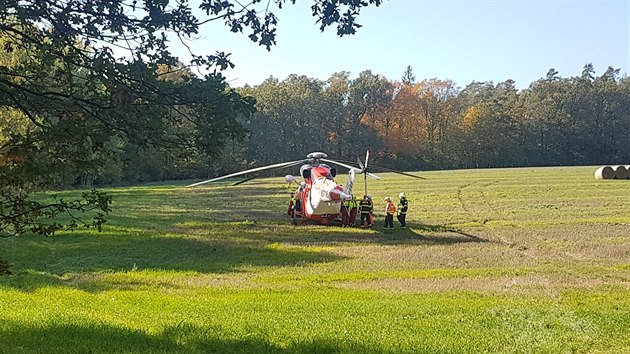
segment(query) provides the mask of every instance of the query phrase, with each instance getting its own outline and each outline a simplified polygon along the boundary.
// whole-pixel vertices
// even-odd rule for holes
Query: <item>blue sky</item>
[[[526,88],[531,82],[543,77],[552,66],[564,77],[579,75],[585,63],[593,63],[597,74],[601,74],[609,65],[621,69],[621,74],[629,74],[630,60],[629,36],[630,30],[630,0],[571,1],[515,0],[494,1],[456,0],[433,1],[385,0],[383,6],[363,9],[358,21],[363,26],[355,36],[337,37],[333,27],[321,33],[310,12],[310,0],[297,0],[297,4],[287,6],[276,13],[280,20],[278,27],[277,44],[270,52],[252,42],[244,35],[231,33],[220,23],[212,23],[204,28],[201,37],[190,44],[194,51],[211,54],[217,51],[230,52],[236,67],[223,73],[233,86],[257,85],[270,76],[283,79],[290,74],[298,74],[325,80],[334,72],[349,71],[354,78],[363,70],[369,69],[390,79],[399,80],[407,65],[411,65],[417,80],[433,78],[450,79],[462,87],[473,81],[494,81],[515,80],[518,88]]]

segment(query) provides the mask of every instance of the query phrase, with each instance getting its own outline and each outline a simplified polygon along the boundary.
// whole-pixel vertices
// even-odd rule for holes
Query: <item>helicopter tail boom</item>
[[[343,191],[344,194],[348,196],[348,198],[343,200],[347,200],[352,198],[352,193],[354,180],[356,175],[356,173],[361,173],[362,171],[355,168],[351,168],[349,171],[349,175],[348,180]]]

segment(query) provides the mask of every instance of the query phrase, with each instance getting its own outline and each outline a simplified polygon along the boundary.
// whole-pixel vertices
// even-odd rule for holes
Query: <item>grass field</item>
[[[0,257],[11,262],[14,275],[0,277],[0,353],[70,353],[161,352],[277,353],[554,352],[589,352],[630,353],[630,181],[596,181],[593,177],[594,167],[561,167],[424,172],[425,182],[387,174],[369,186],[379,212],[386,194],[393,196],[404,190],[410,199],[409,229],[381,233],[382,214],[376,214],[380,228],[371,230],[316,226],[292,226],[285,213],[290,191],[279,177],[233,187],[219,186],[188,188],[172,185],[111,189],[114,210],[103,232],[61,232],[52,237],[25,236],[0,240]]]

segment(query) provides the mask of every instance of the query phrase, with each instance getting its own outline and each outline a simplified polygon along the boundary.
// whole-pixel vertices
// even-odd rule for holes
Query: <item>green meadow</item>
[[[0,353],[381,353],[576,352],[615,353],[630,352],[630,180],[594,180],[595,167],[556,167],[422,172],[423,181],[392,174],[381,174],[382,180],[368,182],[375,203],[377,227],[373,229],[291,225],[286,212],[290,191],[282,177],[257,180],[233,187],[228,184],[184,188],[182,183],[108,189],[114,198],[113,210],[102,233],[91,230],[60,232],[50,237],[28,235],[0,240],[0,257],[12,264],[13,275],[0,277]],[[410,201],[407,230],[381,231],[383,198],[404,191]],[[363,194],[363,181],[360,175],[354,191]]]

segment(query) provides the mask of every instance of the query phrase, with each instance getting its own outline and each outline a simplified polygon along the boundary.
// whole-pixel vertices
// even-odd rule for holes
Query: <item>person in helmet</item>
[[[369,225],[367,226],[372,227],[374,224],[373,206],[373,201],[371,195],[368,195],[367,198],[369,202],[370,207],[371,205],[369,216]]]
[[[401,228],[405,229],[406,227],[406,215],[408,208],[408,201],[406,197],[404,192],[399,193],[399,201],[397,209],[397,218],[401,225]]]
[[[396,210],[396,208],[391,199],[388,195],[385,199],[386,203],[385,212],[385,222],[383,226],[384,229],[387,229],[389,227],[390,230],[393,230],[394,227],[393,222],[393,216]]]
[[[358,210],[359,202],[357,198],[353,196],[351,200],[349,202],[349,222],[352,227],[356,226],[356,222]]]
[[[373,207],[371,199],[368,195],[364,195],[363,199],[359,202],[360,220],[360,227],[371,227],[373,223],[372,219],[372,215]]]

